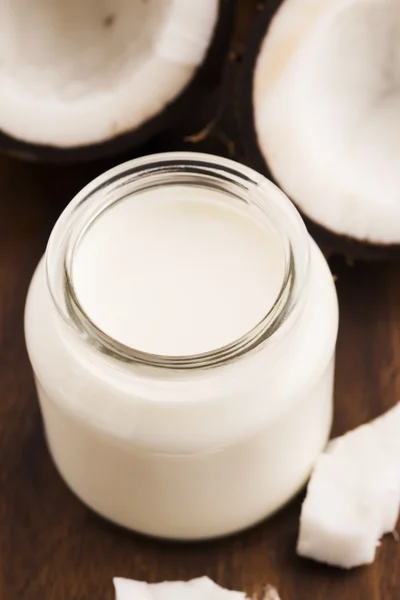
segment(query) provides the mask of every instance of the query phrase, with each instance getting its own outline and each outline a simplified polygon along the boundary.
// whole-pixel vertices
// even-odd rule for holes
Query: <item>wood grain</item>
[[[38,406],[23,339],[23,315],[25,295],[33,271],[44,249],[50,230],[61,210],[79,188],[110,164],[104,163],[72,168],[27,164],[1,157],[0,165],[0,600],[112,600],[111,578],[116,575],[148,580],[181,579],[207,574],[226,587],[246,590],[249,594],[260,591],[267,581],[279,589],[282,600],[395,600],[400,598],[400,545],[389,535],[383,542],[374,565],[347,573],[314,564],[296,557],[295,548],[301,497],[297,499],[272,519],[252,530],[231,538],[210,543],[184,545],[163,543],[137,536],[115,528],[94,515],[77,501],[60,479],[46,449]],[[334,433],[340,433],[377,415],[400,399],[400,264],[357,264],[351,267],[338,259],[332,262],[340,298],[341,324],[338,344]],[[223,119],[228,129],[217,127],[203,144],[182,143],[183,135],[194,132],[186,121],[186,130],[162,135],[140,152],[185,148],[212,151],[227,155],[231,150],[225,139],[236,139],[230,114]],[[204,125],[207,117],[203,115],[195,126]],[[207,110],[213,111],[211,100]]]

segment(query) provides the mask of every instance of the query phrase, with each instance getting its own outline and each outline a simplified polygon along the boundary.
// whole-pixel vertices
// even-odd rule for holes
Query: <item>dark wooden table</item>
[[[148,580],[184,579],[207,574],[225,586],[257,593],[267,581],[279,589],[282,600],[394,600],[400,598],[400,546],[390,535],[385,538],[373,565],[346,573],[296,558],[295,547],[301,498],[296,499],[284,510],[261,526],[232,538],[210,543],[187,545],[161,543],[118,530],[91,513],[70,493],[57,474],[45,446],[41,421],[23,338],[23,315],[25,296],[32,273],[45,248],[46,241],[57,216],[76,191],[98,173],[108,167],[109,163],[72,167],[26,164],[4,157],[0,161],[0,600],[111,600],[113,596],[111,578],[116,575]],[[338,342],[334,433],[339,434],[377,415],[400,399],[400,264],[349,264],[339,258],[330,262],[337,279],[342,323]],[[226,154],[233,149],[223,130],[216,129],[203,144],[195,147]],[[182,144],[182,132],[160,136],[140,153],[191,146]]]

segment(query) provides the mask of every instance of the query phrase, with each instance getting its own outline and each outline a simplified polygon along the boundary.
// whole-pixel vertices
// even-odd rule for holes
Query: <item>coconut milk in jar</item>
[[[233,533],[262,520],[283,505],[305,484],[315,459],[326,444],[331,427],[335,346],[338,322],[337,298],[329,268],[292,204],[270,181],[240,164],[214,156],[191,153],[169,153],[133,160],[104,174],[82,190],[62,213],[52,232],[45,255],[34,274],[27,299],[25,321],[27,346],[34,373],[49,449],[59,471],[69,488],[94,511],[118,524],[148,535],[185,540],[210,538]]]

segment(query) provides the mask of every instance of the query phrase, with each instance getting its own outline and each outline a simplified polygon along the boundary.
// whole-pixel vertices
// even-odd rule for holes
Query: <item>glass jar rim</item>
[[[200,369],[219,366],[249,354],[264,345],[273,335],[294,319],[302,304],[303,290],[307,284],[309,267],[309,250],[307,230],[297,210],[284,193],[270,181],[252,169],[234,161],[209,154],[190,152],[168,152],[137,158],[110,169],[89,183],[72,199],[58,219],[50,236],[46,252],[46,270],[47,282],[53,302],[63,320],[88,342],[101,352],[126,363],[135,363],[150,367],[179,370]],[[278,235],[284,254],[284,273],[281,287],[273,304],[259,323],[239,338],[220,348],[197,354],[182,356],[170,356],[145,352],[125,345],[113,338],[96,325],[80,304],[72,279],[72,265],[76,248],[83,235],[98,216],[127,196],[156,186],[181,183],[201,185],[227,191],[249,205],[260,210]]]

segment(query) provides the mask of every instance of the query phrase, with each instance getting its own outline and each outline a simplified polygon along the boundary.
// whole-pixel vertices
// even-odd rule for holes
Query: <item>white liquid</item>
[[[249,526],[274,512],[304,485],[316,457],[325,445],[331,427],[334,359],[338,317],[336,297],[331,275],[319,250],[311,243],[311,269],[302,316],[283,342],[217,369],[180,373],[147,370],[135,365],[116,363],[110,356],[100,355],[75,336],[58,316],[47,288],[43,261],[33,277],[26,308],[26,341],[34,371],[50,450],[58,469],[70,488],[91,508],[119,524],[147,534],[171,538],[196,539],[225,535]],[[187,190],[187,199],[169,189],[162,202],[124,203],[102,215],[77,248],[72,276],[80,301],[97,324],[114,337],[142,350],[178,354],[209,350],[234,340],[260,320],[273,302],[280,287],[283,269],[280,247],[273,234],[239,212],[210,203],[215,194],[202,189],[204,205],[199,204],[198,190]]]
[[[141,195],[139,201],[129,198],[110,209],[98,219],[84,237],[74,258],[73,281],[76,292],[82,306],[99,328],[127,346],[151,353],[171,355],[191,355],[217,349],[234,341],[248,332],[262,320],[275,301],[283,281],[284,269],[283,251],[273,233],[242,212],[215,202],[222,194],[209,192],[209,198],[204,201],[204,191],[197,187],[188,194],[188,188],[176,186],[162,190],[154,189]]]

